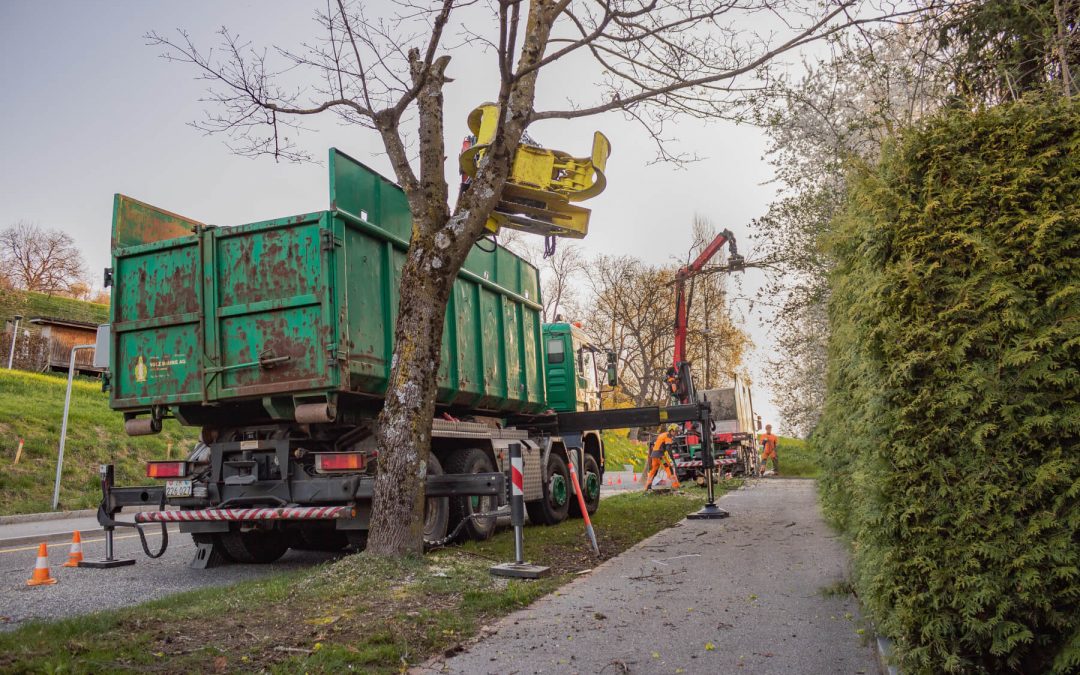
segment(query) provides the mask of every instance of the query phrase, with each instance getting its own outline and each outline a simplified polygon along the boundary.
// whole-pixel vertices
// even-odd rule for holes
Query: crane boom
[[[703,250],[694,261],[678,270],[675,276],[676,310],[673,366],[667,372],[667,382],[673,396],[681,403],[688,403],[694,401],[696,396],[690,370],[690,363],[686,360],[687,352],[688,321],[690,300],[686,291],[686,282],[700,272],[726,243],[729,248],[728,264],[723,271],[729,272],[741,270],[745,261],[738,252],[735,239],[731,230],[723,229]]]

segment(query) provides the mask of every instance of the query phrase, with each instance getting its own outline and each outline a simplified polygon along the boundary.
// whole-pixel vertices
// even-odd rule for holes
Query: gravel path
[[[722,521],[686,521],[649,539],[524,610],[514,613],[490,628],[495,633],[452,659],[435,663],[416,672],[524,674],[539,673],[879,673],[878,665],[852,597],[825,592],[846,578],[847,556],[843,546],[820,517],[813,480],[759,480],[719,500],[732,516]]]

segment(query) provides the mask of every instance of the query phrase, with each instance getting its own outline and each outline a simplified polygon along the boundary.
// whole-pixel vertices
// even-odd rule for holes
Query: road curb
[[[57,532],[35,535],[29,535],[0,539],[0,550],[44,542],[49,543],[66,542],[70,542],[73,535],[74,530],[63,532]],[[105,530],[98,528],[87,530],[79,530],[81,536],[90,537],[103,536]]]
[[[888,638],[884,636],[878,635],[875,641],[882,671],[890,675],[901,675],[901,672],[897,666],[889,664],[892,658],[892,641]]]
[[[54,520],[61,520],[70,518],[89,517],[96,515],[98,509],[81,509],[83,510],[49,512],[43,513],[17,514],[0,516],[0,526],[14,524],[20,524],[32,522],[44,522]]]

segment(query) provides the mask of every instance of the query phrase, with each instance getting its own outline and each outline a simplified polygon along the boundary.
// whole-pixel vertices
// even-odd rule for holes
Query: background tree
[[[69,234],[56,230],[46,230],[32,223],[21,221],[0,231],[0,270],[11,287],[23,290],[52,294],[69,291],[74,284],[80,283],[85,274],[85,267],[82,256]]]
[[[974,108],[1039,92],[1066,96],[1077,90],[1073,77],[1078,59],[1077,14],[1080,4],[1075,0],[1004,0],[995,3],[955,0],[938,5],[894,25],[869,27],[833,38],[828,56],[806,66],[805,76],[795,81],[780,80],[771,91],[771,104],[761,109],[758,121],[768,129],[779,194],[766,215],[755,223],[757,248],[770,263],[771,275],[757,302],[773,316],[769,324],[780,357],[770,360],[767,378],[777,396],[774,401],[792,432],[805,436],[815,427],[824,398],[828,328],[825,309],[831,295],[827,275],[834,262],[822,246],[847,198],[847,176],[852,169],[877,162],[883,144],[919,121],[947,107]]]
[[[256,50],[224,28],[220,50],[200,50],[185,32],[177,40],[152,32],[146,37],[170,59],[189,64],[211,84],[208,116],[194,124],[205,132],[226,134],[235,152],[296,160],[308,158],[293,140],[305,116],[327,113],[377,132],[409,204],[414,226],[400,281],[400,300],[388,392],[375,434],[380,448],[369,550],[380,555],[421,551],[423,492],[445,308],[453,280],[499,199],[517,145],[529,124],[550,119],[570,119],[616,111],[641,122],[664,159],[680,159],[677,152],[663,142],[663,124],[677,116],[744,118],[755,94],[770,81],[772,65],[779,55],[881,15],[850,0],[740,0],[730,3],[672,0],[608,0],[592,3],[563,0],[493,0],[485,5],[455,0],[426,3],[387,2],[385,15],[376,16],[369,4],[338,0],[316,15],[322,34],[299,49]],[[495,136],[469,189],[450,207],[443,112],[452,45],[447,36],[453,32],[467,49],[488,48],[494,101],[501,112]],[[557,108],[537,110],[535,95],[538,75],[558,65],[591,74],[596,83],[587,96]]]

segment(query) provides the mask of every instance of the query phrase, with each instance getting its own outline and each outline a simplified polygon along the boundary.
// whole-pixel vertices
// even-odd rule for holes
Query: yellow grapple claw
[[[600,194],[606,187],[605,168],[611,149],[610,142],[601,132],[595,132],[590,157],[576,158],[564,152],[520,143],[515,151],[512,167],[500,201],[487,224],[488,229],[494,232],[503,227],[549,236],[581,238],[587,234],[590,210],[570,203],[585,200]],[[474,178],[479,164],[497,129],[499,114],[498,106],[486,103],[471,112],[467,123],[477,141],[460,154],[459,163],[462,173]]]

